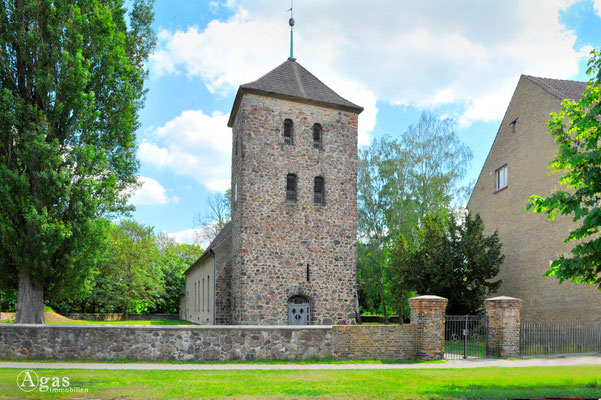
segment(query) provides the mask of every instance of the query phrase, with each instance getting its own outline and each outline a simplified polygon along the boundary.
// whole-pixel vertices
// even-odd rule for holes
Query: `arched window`
[[[296,202],[297,198],[297,176],[294,174],[288,174],[286,180],[286,202]]]
[[[315,177],[314,180],[314,201],[315,205],[322,205],[324,204],[325,196],[325,192],[324,181],[323,177]]]
[[[316,123],[313,127],[313,147],[317,149],[321,149],[322,147],[322,129],[321,125]]]
[[[284,143],[290,145],[294,144],[293,143],[293,123],[291,119],[285,119],[284,122]]]
[[[300,295],[296,295],[289,298],[288,303],[288,325],[309,325],[310,319],[310,307],[309,300],[305,297]]]

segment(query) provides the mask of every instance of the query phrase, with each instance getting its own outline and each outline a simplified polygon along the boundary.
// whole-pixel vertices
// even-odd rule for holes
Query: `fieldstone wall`
[[[485,300],[485,307],[486,311],[488,328],[487,349],[487,356],[507,358],[515,357],[520,354],[520,312],[523,300],[515,298],[502,296]]]
[[[287,302],[292,295],[304,295],[311,304],[311,325],[352,324],[356,322],[356,283],[357,143],[358,114],[331,108],[249,93],[244,93],[233,125],[232,160],[232,285],[232,324],[281,325],[287,323]],[[286,176],[294,173],[298,180],[296,202],[286,202]],[[323,177],[325,185],[325,205],[314,205],[314,177]],[[293,121],[293,144],[285,144],[283,136],[284,121],[287,117]],[[322,148],[314,148],[312,128],[315,123],[322,125]]]
[[[306,327],[302,330],[288,327],[248,327],[218,326],[204,327],[174,326],[168,327],[140,326],[70,326],[48,325],[44,326],[8,324],[0,327],[0,358],[5,359],[103,360],[132,360],[155,361],[160,360],[183,361],[217,361],[240,360],[330,358],[333,353],[333,331],[331,327]]]
[[[181,361],[277,360],[332,359],[373,359],[398,360],[415,358],[415,329],[414,325],[324,326],[307,326],[303,327],[275,326],[267,327],[245,326],[125,326],[79,325],[75,326],[2,324],[0,328],[0,359],[104,360]]]

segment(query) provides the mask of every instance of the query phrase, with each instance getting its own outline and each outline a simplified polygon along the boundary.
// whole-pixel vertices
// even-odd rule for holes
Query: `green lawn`
[[[449,399],[485,398],[489,399],[543,397],[579,397],[598,398],[601,394],[601,366],[580,366],[572,367],[492,368],[433,370],[419,370],[283,371],[109,371],[87,370],[34,370],[40,377],[70,377],[71,387],[89,388],[88,394],[77,393],[68,395],[34,392],[30,395],[20,391],[16,384],[16,378],[21,369],[0,369],[0,398],[51,398],[70,397],[164,399],[171,398],[236,398],[273,399],[277,398],[314,399]]]

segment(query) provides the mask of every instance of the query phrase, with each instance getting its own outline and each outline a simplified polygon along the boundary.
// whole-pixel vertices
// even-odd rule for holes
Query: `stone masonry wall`
[[[522,320],[543,322],[578,321],[601,321],[601,294],[594,286],[565,282],[560,285],[555,277],[543,277],[544,272],[548,270],[550,262],[559,255],[570,251],[572,245],[564,245],[563,241],[575,226],[570,217],[558,215],[552,222],[543,215],[527,212],[525,208],[531,195],[547,196],[557,187],[559,175],[550,173],[548,165],[558,148],[548,133],[546,124],[549,119],[549,113],[560,109],[560,100],[522,76],[519,82],[468,204],[471,213],[480,213],[488,235],[498,231],[505,259],[498,276],[503,282],[497,293],[523,299]],[[507,164],[508,172],[508,188],[495,192],[495,170]],[[517,118],[515,133],[512,124]]]
[[[357,137],[358,115],[350,112],[246,93],[241,102],[233,127],[232,172],[232,221],[233,225],[232,258],[232,324],[287,325],[287,302],[292,295],[303,295],[309,299],[311,308],[311,325],[352,324],[356,319],[356,245]],[[290,172],[298,176],[297,202],[286,203],[286,177]],[[313,196],[314,177],[323,177],[325,182],[325,205],[314,205]],[[283,127],[285,118],[293,119],[294,145],[283,144]],[[322,149],[313,148],[312,126],[318,122],[323,128]]]
[[[412,359],[415,355],[415,330],[412,325],[398,326],[311,326],[307,327],[271,326],[267,327],[247,326],[125,326],[80,325],[75,326],[1,324],[0,329],[0,359],[108,360],[134,360],[153,361],[157,360],[186,361],[273,360],[286,359],[293,360],[314,359]]]

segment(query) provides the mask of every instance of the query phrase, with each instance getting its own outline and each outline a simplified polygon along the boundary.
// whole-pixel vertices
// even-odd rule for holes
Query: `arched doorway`
[[[305,297],[300,295],[296,295],[291,297],[288,301],[288,325],[309,325],[310,319],[310,307],[309,300]]]

